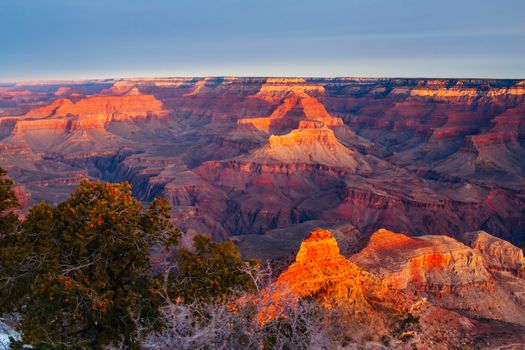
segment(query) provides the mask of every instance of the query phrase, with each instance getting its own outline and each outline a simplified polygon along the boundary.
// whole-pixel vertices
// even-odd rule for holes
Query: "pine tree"
[[[40,349],[101,349],[111,344],[130,349],[136,348],[137,330],[149,330],[155,327],[159,307],[163,301],[157,292],[161,283],[152,275],[149,257],[151,249],[158,246],[168,247],[176,243],[180,232],[169,223],[169,207],[164,200],[155,199],[146,210],[131,194],[131,187],[128,183],[114,184],[95,183],[84,180],[68,200],[55,207],[42,203],[33,207],[17,232],[2,238],[0,245],[1,306],[4,312],[18,312],[22,315],[21,328],[24,343],[28,343]]]

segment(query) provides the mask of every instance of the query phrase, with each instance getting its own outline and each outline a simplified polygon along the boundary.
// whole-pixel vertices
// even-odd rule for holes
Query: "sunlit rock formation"
[[[325,94],[325,89],[322,85],[308,82],[304,79],[300,78],[267,78],[261,87],[256,96],[266,99],[270,99],[281,98],[293,92],[295,93],[312,95],[317,96]]]
[[[359,308],[367,305],[364,294],[367,283],[371,285],[371,276],[341,255],[337,242],[329,231],[321,229],[314,229],[308,238],[302,242],[294,263],[280,275],[276,282],[275,288],[289,289],[300,297],[313,296],[322,300],[329,306],[333,304],[342,303],[353,305]]]
[[[503,247],[510,250],[511,246],[501,242],[495,243],[489,248],[489,239],[485,236],[476,238],[473,249],[449,237],[443,236],[430,236],[410,237],[382,229],[372,235],[366,248],[351,257],[351,260],[364,269],[379,276],[392,288],[418,294],[428,298],[437,305],[449,308],[468,310],[484,317],[494,318],[525,325],[525,312],[523,295],[515,293],[521,288],[525,287],[525,280],[513,280],[509,282],[493,275],[490,270],[491,266],[500,265],[497,261],[497,251]],[[515,268],[516,263],[521,266],[519,250],[514,247],[513,253],[508,259],[514,262],[509,265],[509,269]],[[482,253],[488,258],[484,259]]]
[[[259,302],[260,318],[263,323],[281,317],[286,317],[286,310],[296,304],[300,298],[311,298],[320,302],[326,309],[336,311],[337,324],[358,325],[352,334],[353,340],[363,336],[362,330],[369,329],[375,336],[389,339],[390,348],[448,349],[460,345],[476,348],[490,344],[519,344],[525,335],[523,325],[525,310],[522,293],[523,280],[506,280],[495,275],[478,252],[449,237],[439,236],[410,237],[382,229],[373,234],[366,248],[349,259],[341,257],[337,242],[329,231],[315,228],[308,237],[302,241],[294,262],[280,274],[276,281],[263,291]],[[512,249],[501,242],[495,242],[487,233],[467,233],[465,237],[484,242],[482,250],[491,257],[499,256],[500,248]],[[407,314],[417,325],[407,329]]]
[[[525,259],[523,254],[523,250],[502,239],[493,236],[483,231],[476,231],[474,232],[465,233],[461,236],[469,246],[483,258],[485,265],[492,269],[500,271],[507,271],[520,278],[525,279]]]
[[[367,309],[368,305],[365,295],[377,292],[369,290],[375,288],[380,289],[378,283],[373,277],[345,258],[340,253],[337,242],[332,236],[330,232],[322,229],[314,229],[309,237],[302,242],[294,262],[268,287],[262,293],[261,305],[263,305],[261,317],[262,321],[278,317],[283,310],[296,302],[300,298],[311,297],[321,302],[324,307],[329,308],[340,306],[351,308],[355,311]]]
[[[110,123],[121,122],[132,122],[152,117],[165,117],[168,111],[163,108],[163,104],[153,96],[140,93],[137,89],[128,83],[116,83],[114,87],[105,91],[112,94],[95,95],[80,99],[76,102],[69,99],[58,99],[46,106],[34,109],[19,117],[1,118],[0,125],[4,134],[10,134],[6,140],[9,143],[25,143],[35,150],[44,151],[66,151],[93,150],[117,144],[120,137],[106,130]]]
[[[285,135],[279,136],[274,135],[270,136],[268,145],[254,152],[251,158],[254,161],[262,161],[266,160],[270,162],[323,164],[343,167],[355,170],[358,168],[364,171],[371,170],[365,160],[360,159],[360,155],[349,149],[338,141],[333,131],[325,126],[320,128],[308,128],[296,129]]]
[[[284,131],[288,129],[300,127],[301,121],[315,121],[332,128],[338,127],[342,127],[344,124],[341,118],[331,116],[317,98],[308,95],[302,92],[296,92],[292,90],[270,116],[264,117],[245,119],[239,119],[237,122],[240,129],[248,129],[253,128],[266,133]]]

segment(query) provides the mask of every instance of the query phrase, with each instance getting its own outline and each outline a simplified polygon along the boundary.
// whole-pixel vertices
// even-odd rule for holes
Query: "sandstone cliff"
[[[343,303],[352,305],[358,308],[366,307],[365,290],[368,284],[372,285],[372,277],[353,263],[349,261],[340,254],[338,244],[329,231],[321,229],[314,229],[308,238],[302,242],[295,260],[278,278],[274,286],[277,290],[281,288],[289,289],[301,297],[314,296],[320,299],[329,307]]]
[[[25,143],[35,150],[44,151],[63,151],[68,152],[81,150],[86,151],[105,148],[111,145],[117,145],[120,137],[108,131],[107,127],[110,123],[121,122],[133,122],[153,117],[165,117],[168,112],[163,108],[163,104],[153,96],[140,93],[136,88],[125,84],[120,84],[106,92],[119,95],[96,95],[83,98],[75,102],[69,99],[58,99],[46,106],[34,109],[19,117],[3,118],[0,124],[1,134],[8,135],[4,142],[11,143]],[[11,123],[5,123],[8,119]]]
[[[372,235],[366,248],[351,257],[352,261],[368,271],[377,274],[392,288],[405,291],[427,297],[434,304],[448,308],[468,310],[480,316],[504,320],[525,325],[525,310],[521,298],[514,294],[516,286],[511,289],[510,285],[493,275],[481,254],[467,246],[449,237],[443,236],[430,236],[410,237],[382,229]],[[519,285],[525,286],[525,283],[513,281]]]
[[[523,254],[523,250],[502,239],[493,236],[483,231],[476,231],[462,234],[461,237],[469,246],[483,258],[485,265],[492,269],[500,271],[507,271],[520,278],[525,279],[525,259]]]
[[[263,161],[289,163],[307,163],[332,165],[350,169],[354,171],[358,169],[364,172],[371,171],[371,168],[366,162],[361,155],[349,149],[337,140],[333,131],[325,126],[320,128],[310,128],[296,129],[285,135],[280,136],[274,135],[270,136],[268,145],[254,152],[250,157],[251,161],[259,162]]]
[[[340,255],[338,244],[329,231],[315,228],[301,244],[295,260],[261,295],[261,322],[267,322],[285,314],[287,309],[301,298],[314,298],[330,311],[324,313],[326,321],[332,319],[335,323],[327,323],[328,327],[340,327],[336,331],[339,336],[346,335],[355,341],[379,339],[388,340],[389,348],[396,349],[418,348],[425,349],[448,349],[460,346],[478,348],[492,344],[520,344],[524,336],[523,322],[524,306],[511,298],[504,281],[494,278],[484,265],[484,260],[468,247],[448,237],[436,236],[410,237],[383,229],[373,234],[366,249],[350,258],[354,263]],[[495,319],[521,323],[522,326],[503,322]],[[457,308],[469,311],[457,312]],[[439,297],[432,292],[441,292]]]

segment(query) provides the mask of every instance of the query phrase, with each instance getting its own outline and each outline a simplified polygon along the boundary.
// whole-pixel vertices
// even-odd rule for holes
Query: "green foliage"
[[[18,202],[14,192],[12,188],[13,182],[5,175],[7,175],[4,169],[0,168],[0,237],[3,235],[13,231],[18,221],[17,215],[15,214],[14,210],[18,208]]]
[[[246,273],[242,272],[244,262],[241,258],[238,248],[230,241],[219,243],[212,242],[208,237],[201,235],[197,235],[194,239],[194,252],[182,247],[178,252],[178,275],[175,284],[175,294],[180,297],[186,302],[211,300],[225,297],[235,292],[253,290],[255,286],[250,276]],[[256,264],[256,261],[250,261],[249,264]]]
[[[165,201],[156,199],[146,211],[138,200],[131,197],[131,187],[128,183],[116,184],[95,183],[84,180],[68,200],[55,207],[42,203],[33,207],[18,231],[2,238],[0,249],[1,307],[4,312],[20,312],[22,316],[21,328],[24,342],[29,343],[40,349],[103,348],[109,344],[118,344],[134,349],[138,329],[147,331],[153,328],[162,300],[157,291],[160,287],[160,282],[152,277],[149,256],[150,250],[155,246],[167,247],[176,243],[179,233],[169,222],[169,207]]]
[[[415,332],[419,329],[419,317],[415,316],[411,313],[406,310],[398,318],[396,327],[394,328],[393,335],[400,339],[400,340],[407,341],[413,337]]]

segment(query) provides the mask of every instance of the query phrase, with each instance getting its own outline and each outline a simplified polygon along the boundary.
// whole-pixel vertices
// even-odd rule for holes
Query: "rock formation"
[[[144,95],[128,83],[116,83],[114,87],[106,91],[104,95],[95,95],[83,98],[75,102],[69,99],[55,99],[51,104],[31,110],[22,116],[3,118],[0,124],[4,134],[9,134],[6,140],[9,143],[25,143],[35,150],[46,151],[58,151],[67,152],[83,150],[92,150],[104,148],[115,143],[120,138],[106,129],[110,123],[121,122],[132,122],[152,117],[165,117],[167,113],[161,102],[151,95]]]
[[[502,242],[495,243],[488,249],[490,239],[486,236],[476,239],[473,244],[477,248],[473,249],[447,236],[430,236],[411,237],[381,229],[372,235],[366,248],[351,257],[351,260],[364,269],[378,275],[392,288],[427,297],[434,304],[448,308],[467,310],[483,317],[494,318],[525,325],[525,309],[523,305],[523,296],[514,294],[520,288],[525,287],[525,280],[515,281],[513,286],[494,276],[490,269],[497,261],[497,245],[513,251],[514,255],[508,258],[515,263],[508,266],[513,269],[516,264],[521,264],[519,250],[511,245],[507,246]],[[485,253],[485,260],[477,251]]]
[[[352,340],[362,338],[369,328],[369,339],[388,339],[389,348],[449,349],[460,346],[478,348],[492,344],[496,345],[521,344],[525,336],[524,320],[525,310],[524,304],[516,299],[512,292],[522,295],[520,288],[509,289],[508,281],[496,278],[485,264],[485,260],[472,249],[449,237],[439,236],[410,237],[383,229],[379,230],[371,237],[367,247],[348,260],[340,255],[338,244],[330,232],[322,229],[314,229],[309,237],[302,241],[294,262],[261,294],[261,322],[277,318],[301,298],[312,298],[321,302],[326,309],[335,312],[336,324],[346,324],[337,334],[342,337],[349,324],[358,323],[351,335]],[[479,233],[465,235],[485,242],[492,237],[485,233],[479,238]]]
[[[333,131],[325,126],[318,128],[306,128],[296,129],[285,135],[280,136],[274,135],[270,136],[268,144],[255,152],[249,157],[253,161],[263,161],[287,163],[323,164],[347,168],[352,170],[371,171],[371,169],[360,155],[349,149],[337,140]]]
[[[331,116],[317,98],[308,95],[303,92],[297,92],[293,90],[283,99],[281,104],[274,110],[270,116],[264,117],[245,119],[240,119],[236,122],[241,129],[249,129],[250,127],[267,133],[274,132],[282,132],[294,128],[300,127],[301,122],[306,121],[319,122],[319,125],[325,125],[332,128],[345,126],[341,118]]]
[[[261,311],[260,318],[261,322],[266,322],[271,319],[277,318],[286,309],[296,304],[299,299],[310,297],[319,301],[324,307],[329,309],[342,306],[357,311],[367,309],[368,305],[365,295],[365,289],[375,289],[370,287],[375,283],[375,288],[380,285],[373,277],[345,258],[340,253],[337,242],[328,231],[319,228],[313,230],[308,238],[302,242],[294,262],[271,284],[262,291],[258,303]]]
[[[302,242],[295,260],[278,278],[273,286],[277,291],[288,290],[300,297],[314,296],[325,303],[326,307],[332,307],[337,304],[351,305],[356,308],[361,308],[367,305],[364,289],[371,283],[372,277],[341,255],[336,241],[332,236],[330,232],[322,229],[314,229],[308,238]]]
[[[471,248],[483,258],[485,265],[492,269],[500,271],[507,271],[520,278],[525,279],[525,259],[523,254],[523,250],[502,239],[493,236],[483,231],[476,231],[462,234],[461,237]]]

